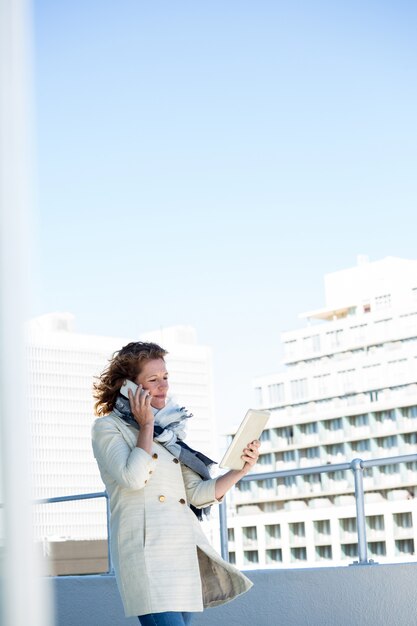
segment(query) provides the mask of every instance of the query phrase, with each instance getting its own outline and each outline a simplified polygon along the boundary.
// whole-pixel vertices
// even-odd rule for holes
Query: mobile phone
[[[129,398],[128,391],[129,388],[131,390],[133,394],[135,394],[138,388],[138,384],[137,386],[133,381],[126,379],[123,383],[120,389],[120,393],[126,397],[127,398]]]

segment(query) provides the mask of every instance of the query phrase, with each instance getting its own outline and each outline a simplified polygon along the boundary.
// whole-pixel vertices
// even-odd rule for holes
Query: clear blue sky
[[[38,215],[35,314],[58,310],[74,312],[79,332],[136,337],[142,332],[174,324],[192,324],[197,330],[200,342],[213,346],[217,412],[220,426],[239,420],[252,400],[251,378],[280,369],[280,332],[300,325],[297,314],[323,305],[323,274],[354,265],[358,253],[368,254],[373,261],[388,255],[416,258],[417,201],[417,3],[401,0],[395,2],[282,0],[160,1],[34,0]]]

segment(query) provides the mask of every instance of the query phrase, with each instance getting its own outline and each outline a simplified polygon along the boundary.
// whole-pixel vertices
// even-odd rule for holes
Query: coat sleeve
[[[203,508],[222,501],[215,498],[215,490],[216,478],[207,480],[203,480],[196,472],[186,466],[182,465],[181,466],[188,503],[191,504],[197,508]]]
[[[135,490],[144,488],[150,472],[153,468],[157,460],[141,448],[136,447],[131,449],[116,426],[104,418],[98,418],[92,426],[92,440],[93,452],[98,464],[103,481],[107,487],[108,478],[112,480],[122,487]]]

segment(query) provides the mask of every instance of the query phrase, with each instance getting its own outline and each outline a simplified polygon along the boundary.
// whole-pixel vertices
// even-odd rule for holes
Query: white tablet
[[[270,416],[270,412],[266,411],[249,409],[234,436],[232,441],[219,465],[222,468],[226,468],[239,470],[244,467],[244,462],[242,458],[243,450],[249,443],[256,439],[259,439],[263,431]]]

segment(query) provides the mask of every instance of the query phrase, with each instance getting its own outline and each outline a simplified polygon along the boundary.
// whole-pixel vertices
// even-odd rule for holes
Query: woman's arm
[[[244,449],[242,457],[245,461],[245,467],[241,470],[232,470],[220,477],[210,479],[205,481],[195,472],[186,466],[182,465],[181,466],[188,502],[198,508],[209,506],[221,500],[227,491],[243,477],[255,464],[258,458],[260,442],[255,440]]]
[[[228,490],[233,486],[244,476],[251,470],[256,463],[259,457],[260,440],[255,440],[249,444],[243,451],[243,454],[241,458],[246,462],[242,470],[232,470],[221,476],[216,479],[215,492],[215,496],[217,500],[221,500]]]
[[[92,442],[94,455],[98,463],[103,480],[107,487],[107,481],[111,479],[124,488],[133,489],[140,489],[144,487],[149,477],[149,472],[154,470],[157,460],[143,448],[137,446],[131,450],[111,418],[103,417],[95,421],[92,428]]]

